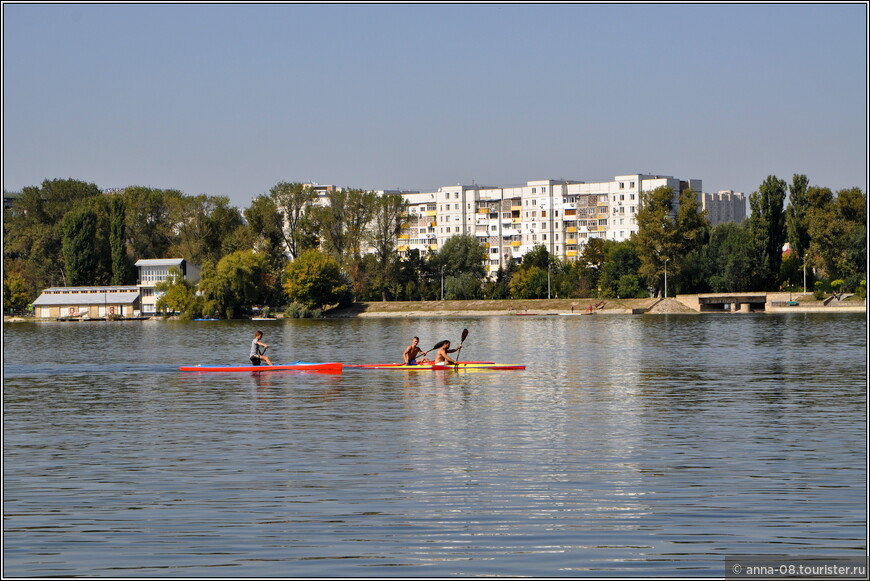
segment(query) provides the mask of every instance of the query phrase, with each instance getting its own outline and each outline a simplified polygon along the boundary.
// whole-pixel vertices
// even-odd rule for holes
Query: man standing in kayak
[[[458,363],[447,355],[449,353],[454,353],[461,350],[462,345],[452,350],[450,348],[450,341],[446,340],[439,342],[434,348],[438,349],[434,362],[436,364],[448,364],[455,365]]]
[[[251,345],[250,359],[253,365],[259,365],[262,360],[268,365],[272,365],[270,359],[263,354],[268,347],[268,345],[261,342],[260,340],[263,336],[262,331],[257,331]],[[262,346],[262,352],[259,350]]]
[[[411,344],[407,347],[403,354],[403,360],[406,365],[415,365],[419,363],[428,363],[428,360],[425,358],[425,353],[418,346],[419,338],[415,336],[412,340]],[[424,356],[418,363],[417,357],[422,354]]]

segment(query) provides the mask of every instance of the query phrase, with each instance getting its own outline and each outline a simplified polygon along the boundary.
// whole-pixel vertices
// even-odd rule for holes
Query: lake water
[[[867,328],[865,315],[763,314],[686,316],[571,316],[207,322],[12,323],[4,326],[4,576],[357,577],[494,576],[724,576],[724,561],[738,555],[864,556],[867,549]],[[272,361],[396,362],[414,334],[426,349],[442,338],[458,342],[462,328],[470,329],[460,359],[527,364],[526,371],[405,371],[346,369],[340,375],[288,372],[203,374],[178,372],[186,364],[245,364],[254,330],[262,328]]]

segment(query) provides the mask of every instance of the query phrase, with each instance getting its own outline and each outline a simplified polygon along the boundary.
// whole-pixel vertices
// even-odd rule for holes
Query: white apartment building
[[[440,249],[449,238],[458,234],[474,234],[487,248],[489,272],[493,274],[510,261],[519,261],[523,255],[539,245],[544,245],[550,253],[562,260],[575,260],[590,239],[603,238],[619,241],[625,240],[638,231],[636,219],[641,194],[663,186],[671,186],[676,195],[685,188],[701,193],[702,180],[680,180],[671,176],[628,174],[614,177],[611,181],[591,182],[556,180],[532,180],[523,186],[497,187],[457,185],[440,187],[436,192],[403,194],[409,203],[409,218],[398,249],[401,254],[415,248],[423,252]]]
[[[739,223],[747,218],[747,199],[743,193],[730,190],[722,190],[716,193],[704,193],[701,200],[702,208],[707,211],[707,216],[712,226],[732,221]]]
[[[466,185],[444,186],[433,192],[381,190],[376,194],[401,194],[410,205],[397,249],[401,256],[415,249],[423,253],[439,250],[450,237],[461,234],[475,235],[487,249],[489,274],[494,274],[511,261],[520,261],[525,254],[539,245],[544,245],[551,254],[562,260],[576,260],[590,239],[601,238],[617,241],[626,240],[639,231],[636,219],[642,193],[667,185],[673,190],[675,211],[679,192],[689,188],[698,193],[700,202],[723,209],[715,215],[717,220],[728,212],[737,220],[740,193],[701,194],[703,182],[699,179],[681,180],[672,176],[645,174],[627,174],[605,181],[588,182],[569,180],[536,180],[515,186],[498,186]],[[318,191],[317,204],[326,204],[326,192],[339,188],[329,185],[307,184]],[[726,200],[736,200],[730,210],[725,210]]]

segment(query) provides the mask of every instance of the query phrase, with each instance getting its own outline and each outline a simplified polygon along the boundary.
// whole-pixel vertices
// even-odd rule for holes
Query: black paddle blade
[[[460,343],[464,342],[468,334],[468,329],[466,328],[465,330],[464,328],[461,334],[461,339]]]
[[[447,343],[447,341],[446,340],[442,340],[434,345],[432,349],[433,350],[435,350],[440,349],[443,345]]]

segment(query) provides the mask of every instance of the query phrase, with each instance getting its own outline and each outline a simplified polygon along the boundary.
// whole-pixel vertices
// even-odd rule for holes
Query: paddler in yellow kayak
[[[457,365],[456,361],[448,356],[448,354],[458,352],[462,347],[461,343],[456,349],[450,349],[450,341],[444,340],[435,345],[432,349],[438,349],[437,353],[435,357],[434,364],[444,364]]]
[[[407,347],[403,354],[403,360],[405,365],[412,365],[429,363],[429,360],[425,356],[427,352],[423,352],[418,346],[419,338],[415,336],[412,340],[411,344]],[[417,359],[420,355],[424,355],[421,359]]]

